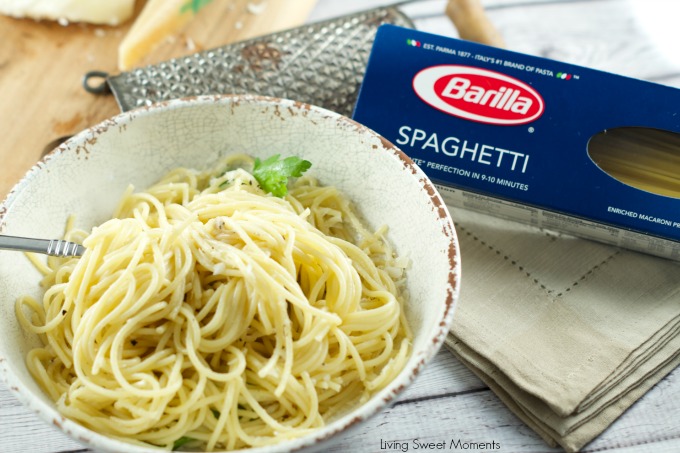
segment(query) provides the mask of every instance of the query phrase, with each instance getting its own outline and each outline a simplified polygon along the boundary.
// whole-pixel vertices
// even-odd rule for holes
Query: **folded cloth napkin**
[[[513,412],[553,446],[560,445],[567,451],[577,451],[597,436],[648,390],[680,363],[680,263],[621,249],[451,207],[460,242],[462,262],[461,296],[447,344],[457,357],[483,380]]]

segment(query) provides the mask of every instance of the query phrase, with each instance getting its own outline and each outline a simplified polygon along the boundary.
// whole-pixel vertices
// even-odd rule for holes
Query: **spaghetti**
[[[127,189],[112,219],[93,229],[89,235],[68,226],[67,240],[82,240],[87,252],[79,259],[49,258],[47,266],[41,265],[46,290],[41,302],[25,296],[16,302],[17,317],[27,330],[39,334],[43,345],[27,354],[29,370],[64,415],[100,433],[129,442],[172,448],[189,441],[209,451],[268,445],[307,434],[369,398],[401,372],[410,353],[410,333],[401,307],[404,267],[384,237],[385,229],[369,232],[341,192],[307,177],[297,179],[284,199],[263,193],[250,172],[238,167],[218,175],[177,168],[143,193]],[[231,166],[240,159],[248,167],[252,161],[240,155],[226,163]]]
[[[680,143],[680,135],[668,131],[639,127],[623,127],[604,131],[592,137],[588,145],[588,154],[597,165],[608,174],[623,183],[638,189],[664,196],[680,198],[680,176],[677,171],[680,166],[680,155],[678,151]]]

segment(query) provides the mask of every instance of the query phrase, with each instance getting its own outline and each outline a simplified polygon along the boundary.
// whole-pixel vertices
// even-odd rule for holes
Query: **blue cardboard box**
[[[665,134],[654,140],[666,140],[665,147],[673,146],[680,128],[680,90],[673,88],[578,66],[391,25],[383,25],[378,30],[353,116],[355,120],[374,130],[398,146],[417,163],[438,187],[445,200],[449,204],[669,258],[680,259],[680,199],[631,185],[594,160],[593,145],[616,135],[617,130]]]

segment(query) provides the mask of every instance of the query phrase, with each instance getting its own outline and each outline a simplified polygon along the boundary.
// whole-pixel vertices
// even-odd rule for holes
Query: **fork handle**
[[[70,257],[81,256],[85,250],[83,246],[72,242],[61,240],[54,240],[30,238],[2,235],[0,235],[0,249],[39,253],[59,257]]]

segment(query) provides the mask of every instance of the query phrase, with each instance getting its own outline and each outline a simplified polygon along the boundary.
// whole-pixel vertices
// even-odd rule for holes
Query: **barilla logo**
[[[422,100],[431,106],[448,114],[478,122],[501,125],[517,125],[532,122],[541,116],[544,110],[543,98],[530,86],[514,78],[501,73],[480,68],[458,65],[438,65],[421,70],[413,79],[413,89]]]

